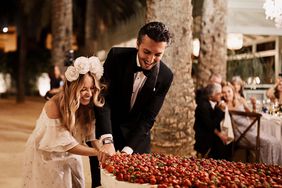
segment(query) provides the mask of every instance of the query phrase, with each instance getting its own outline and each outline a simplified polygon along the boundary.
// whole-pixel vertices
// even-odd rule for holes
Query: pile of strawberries
[[[153,185],[157,184],[159,188],[173,187],[177,188],[194,187],[205,187],[209,188],[216,187],[228,187],[232,188],[247,187],[282,187],[282,167],[275,165],[268,165],[261,163],[254,163],[256,164],[237,162],[230,162],[225,160],[203,159],[199,159],[192,157],[182,157],[170,155],[166,155],[153,153],[154,154],[132,154],[134,155],[121,154],[115,155],[109,158],[106,162],[102,164],[102,168],[115,175],[117,180],[143,184],[144,183],[148,183]]]

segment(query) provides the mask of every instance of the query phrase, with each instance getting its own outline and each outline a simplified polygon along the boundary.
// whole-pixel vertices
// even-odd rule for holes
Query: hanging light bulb
[[[196,39],[193,39],[193,52],[192,52],[194,56],[198,57],[199,56],[200,48],[200,42],[198,38],[194,38]]]
[[[231,50],[237,50],[243,47],[243,34],[239,33],[228,33],[227,38],[227,48]]]
[[[4,93],[8,90],[7,89],[4,78],[4,74],[2,73],[0,73],[0,94],[3,93]]]
[[[48,93],[46,92],[50,90],[50,79],[47,73],[42,73],[40,77],[39,77],[37,81],[37,85],[39,92],[39,93],[41,96],[45,96],[46,93]]]
[[[3,33],[7,33],[8,31],[8,27],[3,27],[2,31]]]

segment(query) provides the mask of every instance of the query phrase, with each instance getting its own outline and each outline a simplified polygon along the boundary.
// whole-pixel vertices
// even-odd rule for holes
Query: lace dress
[[[81,144],[86,140],[80,132],[76,136],[72,136],[71,133],[62,126],[59,119],[50,119],[47,115],[44,108],[36,122],[36,126],[33,132],[30,136],[26,144],[24,156],[24,170],[23,187],[28,188],[81,188],[85,187],[85,184],[82,159],[80,155],[72,154],[66,151],[80,144]],[[87,141],[95,140],[94,130],[91,138],[87,138]]]
[[[262,131],[260,131],[260,154],[262,162],[266,163],[267,164],[277,164],[282,165],[282,145],[279,140],[275,137],[271,135],[267,134]],[[238,115],[234,116],[234,121],[239,125],[238,128],[242,133],[251,122],[251,119],[241,116],[236,116]],[[249,141],[255,146],[256,140],[257,130],[257,126],[253,126],[246,134]],[[236,108],[236,110],[240,111],[244,111],[244,109],[243,105],[241,105]],[[250,144],[244,140],[246,139],[242,139],[239,144],[245,145]],[[262,122],[261,120],[261,126],[269,126],[263,124],[268,122],[263,120]],[[234,131],[235,137],[238,137],[238,132]]]

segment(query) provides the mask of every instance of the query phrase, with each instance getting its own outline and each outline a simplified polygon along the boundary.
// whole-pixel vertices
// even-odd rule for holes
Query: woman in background
[[[60,71],[59,67],[56,65],[52,65],[51,69],[48,74],[50,79],[50,90],[46,93],[45,98],[47,100],[48,100],[53,96],[61,91],[63,87],[62,88],[64,81],[63,83],[64,78]]]
[[[271,135],[265,133],[261,131],[260,134],[260,138],[261,154],[260,154],[262,162],[266,163],[267,164],[277,164],[282,165],[282,146],[279,140],[275,137]],[[230,83],[226,83],[223,87],[222,89],[223,97],[227,105],[229,110],[243,111],[247,111],[245,106],[243,105],[246,105],[241,102],[241,100],[236,97],[234,88]],[[246,117],[234,115],[233,117],[235,122],[239,125],[238,129],[242,132],[250,125],[251,119],[250,119]],[[257,131],[256,126],[253,126],[247,133],[246,135],[249,141],[250,141],[254,146],[256,142]],[[261,121],[261,126],[268,126],[267,121]],[[239,144],[245,145],[249,145],[250,143],[246,142],[243,142],[244,140]],[[234,130],[235,138],[238,137],[239,132],[235,131]]]
[[[282,79],[280,79],[274,89],[275,102],[276,102],[280,105],[282,105]]]
[[[234,88],[235,95],[237,99],[238,100],[243,104],[245,111],[249,112],[252,111],[256,111],[256,98],[254,97],[250,97],[250,101],[252,105],[252,110],[248,107],[247,102],[244,95],[244,81],[242,80],[240,76],[235,76],[231,78],[231,83]]]

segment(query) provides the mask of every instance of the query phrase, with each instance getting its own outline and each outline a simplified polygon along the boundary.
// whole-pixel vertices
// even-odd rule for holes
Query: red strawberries
[[[159,188],[172,187],[183,187],[181,188],[190,187],[232,187],[236,188],[253,186],[254,187],[282,187],[282,167],[273,165],[266,165],[262,163],[258,163],[254,164],[238,162],[230,162],[225,160],[203,159],[199,159],[192,157],[183,157],[159,154],[152,153],[154,154],[139,154],[127,155],[125,154],[115,155],[109,158],[102,166],[105,169],[110,173],[114,174],[117,180],[143,184],[144,183],[148,183],[153,185],[157,184]]]

